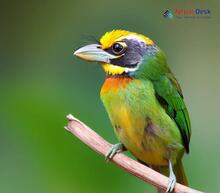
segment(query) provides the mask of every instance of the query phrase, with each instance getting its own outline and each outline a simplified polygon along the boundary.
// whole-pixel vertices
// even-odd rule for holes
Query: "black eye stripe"
[[[110,60],[110,64],[118,66],[130,68],[134,68],[143,61],[144,57],[151,57],[155,55],[158,51],[158,50],[157,46],[153,45],[149,45],[142,42],[138,42],[134,40],[129,39],[123,39],[123,40],[115,42],[114,43],[112,46],[104,50],[112,55],[118,56],[120,56]],[[113,45],[117,43],[122,44],[120,45]],[[123,49],[121,51],[121,47],[122,45]]]

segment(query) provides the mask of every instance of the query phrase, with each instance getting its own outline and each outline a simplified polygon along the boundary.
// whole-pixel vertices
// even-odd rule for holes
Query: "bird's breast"
[[[106,79],[106,80],[101,90],[101,98],[108,113],[110,119],[114,128],[116,134],[119,139],[126,145],[136,149],[140,149],[141,143],[140,142],[143,137],[144,128],[146,127],[147,121],[148,113],[151,114],[154,107],[154,91],[151,82],[143,82],[140,80],[134,79],[127,77],[114,77]]]
[[[101,98],[108,113],[116,134],[119,139],[125,146],[129,150],[138,158],[148,163],[166,164],[167,162],[163,159],[168,153],[169,146],[176,148],[180,142],[180,136],[173,136],[173,131],[178,130],[173,120],[167,115],[165,111],[160,105],[156,99],[152,82],[147,80],[134,79],[127,77],[111,77],[106,80],[101,90]],[[173,141],[174,138],[177,141]]]
[[[106,94],[110,92],[116,92],[116,93],[120,90],[124,88],[124,90],[133,79],[130,77],[125,77],[127,76],[123,77],[124,76],[120,77],[120,76],[118,77],[110,77],[106,79],[102,87],[101,92],[101,96]]]

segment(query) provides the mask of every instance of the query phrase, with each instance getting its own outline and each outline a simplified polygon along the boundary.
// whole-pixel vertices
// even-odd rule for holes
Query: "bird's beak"
[[[90,44],[92,45],[87,45],[76,50],[73,54],[74,55],[84,60],[89,61],[99,62],[110,63],[110,60],[116,58],[118,58],[118,56],[115,56],[103,50],[99,44]]]

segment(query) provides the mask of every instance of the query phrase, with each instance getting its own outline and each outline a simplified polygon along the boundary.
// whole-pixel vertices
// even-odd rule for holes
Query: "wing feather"
[[[160,76],[160,78],[154,81],[153,81],[156,93],[156,95],[160,97],[159,102],[163,105],[161,106],[165,107],[167,112],[172,119],[174,119],[180,131],[182,137],[183,143],[187,153],[189,153],[189,147],[191,132],[191,128],[190,121],[187,109],[185,105],[182,92],[180,87],[177,81],[171,72],[168,73]],[[164,105],[164,100],[168,104]]]

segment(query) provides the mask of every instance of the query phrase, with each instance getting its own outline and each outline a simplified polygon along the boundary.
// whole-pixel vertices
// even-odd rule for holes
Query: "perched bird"
[[[101,38],[98,44],[87,45],[75,51],[74,55],[84,60],[89,61],[99,62],[107,75],[104,83],[102,87],[100,95],[106,109],[115,132],[120,143],[113,145],[105,158],[111,159],[115,154],[124,150],[128,150],[141,162],[149,166],[165,175],[169,176],[169,183],[167,188],[167,192],[172,192],[177,181],[182,184],[186,185],[188,184],[181,160],[183,156],[184,152],[189,153],[189,145],[191,132],[190,119],[184,101],[182,92],[180,86],[168,65],[164,53],[152,40],[145,36],[140,34],[123,30],[114,30],[104,34]],[[162,192],[162,190],[157,191]]]

